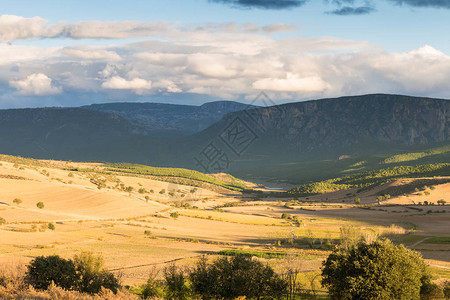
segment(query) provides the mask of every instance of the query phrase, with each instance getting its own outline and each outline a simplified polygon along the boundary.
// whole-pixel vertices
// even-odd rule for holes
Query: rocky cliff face
[[[365,140],[369,140],[407,145],[423,144],[437,142],[443,142],[450,139],[450,101],[446,100],[379,94],[302,102],[229,114],[221,122],[225,124],[231,123],[234,118],[238,117],[255,130],[259,138],[257,145],[262,146],[276,142],[282,147],[301,152],[309,152],[321,149],[332,149],[349,146]]]

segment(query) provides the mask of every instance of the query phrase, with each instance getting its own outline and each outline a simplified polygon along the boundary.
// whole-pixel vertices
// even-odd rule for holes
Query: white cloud
[[[153,83],[153,88],[158,89],[159,92],[178,93],[182,92],[182,88],[181,90],[173,81],[165,79],[164,79],[157,82]]]
[[[42,26],[48,21],[39,17],[25,18],[20,16],[10,15],[0,15],[0,41],[8,41],[33,37],[38,36],[42,37],[46,37],[51,36],[57,33],[54,29],[55,27],[50,28],[46,28]]]
[[[229,58],[225,55],[211,54],[194,54],[189,56],[189,63],[188,70],[202,76],[216,78],[229,78],[237,75],[238,69],[238,63],[234,60]]]
[[[86,59],[97,59],[111,61],[121,60],[121,57],[116,52],[102,49],[85,49],[79,48],[67,47],[63,49],[63,53],[68,56]]]
[[[66,91],[94,92],[123,97],[146,94],[189,93],[202,94],[217,98],[235,99],[243,95],[255,95],[261,90],[271,91],[274,99],[291,99],[295,100],[377,92],[449,97],[448,84],[450,77],[450,56],[428,45],[402,53],[388,52],[366,41],[356,41],[331,37],[309,38],[294,33],[279,37],[268,33],[289,30],[289,26],[282,24],[273,24],[262,27],[254,24],[217,23],[200,26],[175,27],[171,24],[142,22],[105,22],[93,21],[68,24],[45,25],[45,20],[38,18],[4,17],[0,19],[0,39],[24,38],[35,36],[62,36],[75,38],[88,37],[92,38],[101,37],[160,36],[165,38],[130,43],[115,41],[114,45],[90,45],[48,48],[33,46],[0,44],[0,85],[5,83],[17,89],[19,95],[33,95],[54,94]],[[12,32],[3,29],[2,24],[17,24],[8,25]],[[56,88],[53,84],[52,79],[58,83]],[[24,80],[24,74],[32,74]]]
[[[38,74],[33,74],[29,75],[26,79],[22,80],[13,80],[9,82],[10,86],[16,88],[19,95],[32,96],[41,96],[58,94],[62,92],[62,89],[59,87],[54,87],[52,84],[52,80],[47,75],[40,73],[36,73]]]
[[[141,91],[142,90],[150,90],[152,87],[152,81],[139,78],[134,78],[130,80],[125,79],[119,76],[115,76],[102,83],[102,87],[108,89],[131,90]]]
[[[280,92],[298,92],[305,93],[316,92],[320,92],[330,87],[327,83],[322,80],[319,76],[313,76],[300,78],[297,74],[288,73],[286,78],[266,78],[255,81],[252,86],[259,90],[264,90]]]

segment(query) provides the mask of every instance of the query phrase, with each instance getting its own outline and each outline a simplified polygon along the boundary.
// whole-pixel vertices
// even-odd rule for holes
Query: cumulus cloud
[[[113,76],[106,81],[102,83],[102,87],[107,89],[128,90],[133,90],[138,93],[141,93],[146,90],[150,90],[152,87],[152,82],[151,80],[147,80],[140,78],[134,78],[130,80],[128,80],[119,76]]]
[[[388,52],[366,41],[349,40],[332,37],[309,38],[297,34],[278,36],[263,33],[264,28],[250,24],[227,24],[222,27],[218,24],[206,24],[178,29],[184,32],[183,40],[177,37],[129,43],[117,42],[115,46],[107,45],[46,48],[33,46],[0,44],[0,86],[7,86],[17,89],[16,95],[50,95],[72,93],[85,93],[87,101],[95,95],[103,95],[109,99],[131,100],[138,96],[180,93],[187,95],[200,95],[211,98],[236,99],[257,94],[261,90],[272,92],[272,99],[293,100],[379,92],[449,97],[448,86],[450,79],[450,57],[429,45],[402,53]],[[272,32],[289,29],[275,24],[264,30]]]
[[[74,23],[60,23],[47,25],[48,20],[38,17],[28,18],[12,15],[0,15],[0,41],[10,41],[35,37],[46,38],[63,37],[77,39],[92,39],[96,38],[117,39],[150,36],[174,36],[182,34],[179,30],[176,30],[175,26],[166,22],[151,22],[129,21],[106,22],[98,21],[86,21]]]
[[[102,60],[113,61],[119,60],[122,58],[115,52],[102,49],[85,49],[79,48],[67,47],[63,49],[63,53],[68,56],[86,59],[98,59]]]
[[[48,21],[40,17],[26,18],[20,16],[10,15],[0,15],[0,41],[9,41],[11,40],[28,38],[36,36],[45,37],[50,37],[58,34],[58,30],[54,27],[46,27],[42,26]]]
[[[253,87],[259,90],[263,90],[281,92],[300,92],[302,93],[319,92],[323,91],[330,86],[325,82],[318,76],[311,76],[302,78],[295,74],[288,73],[286,78],[267,78],[261,79],[253,83]]]
[[[208,0],[211,2],[221,3],[228,4],[234,7],[247,8],[273,9],[287,9],[295,7],[299,7],[307,2],[307,0]]]
[[[140,37],[163,37],[173,39],[183,39],[188,32],[190,34],[215,31],[220,32],[257,32],[269,34],[280,32],[287,32],[297,29],[292,25],[279,23],[262,26],[252,23],[237,24],[232,22],[230,23],[210,23],[192,28],[179,28],[174,24],[166,22],[119,21],[114,22],[94,21],[85,21],[73,23],[60,23],[48,25],[48,20],[38,17],[28,18],[12,15],[0,15],[0,41],[12,41],[21,39],[36,38],[59,38],[57,37],[76,39],[124,39]]]
[[[36,73],[38,74],[33,74],[29,75],[26,79],[22,80],[12,80],[9,82],[10,86],[16,88],[19,95],[28,96],[42,96],[58,94],[62,92],[62,89],[59,87],[54,87],[52,84],[52,79],[46,75],[41,73]]]

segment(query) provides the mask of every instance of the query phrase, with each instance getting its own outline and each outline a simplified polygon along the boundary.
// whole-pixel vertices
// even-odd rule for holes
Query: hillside
[[[180,105],[157,103],[115,103],[95,104],[81,107],[89,110],[106,112],[121,115],[133,124],[143,128],[153,136],[183,136],[199,132],[205,129],[220,120],[225,114],[246,109],[253,106],[231,101],[217,101],[204,104],[200,106],[188,105]]]
[[[38,108],[36,109],[22,109],[0,110],[0,149],[1,153],[43,158],[54,158],[81,159],[89,156],[90,150],[94,145],[108,141],[126,138],[134,136],[146,135],[145,131],[133,125],[124,118],[114,114],[93,111],[77,108]]]
[[[412,166],[403,166],[395,167],[373,171],[358,173],[341,178],[335,178],[324,181],[311,183],[298,186],[290,190],[289,193],[293,195],[307,196],[332,192],[342,190],[356,189],[360,192],[368,189],[372,189],[383,184],[388,183],[401,178],[417,178],[441,176],[450,176],[450,164],[435,164]]]
[[[110,104],[90,107],[97,109],[113,108],[117,111],[130,111],[130,115],[137,116],[140,107],[149,107],[147,112],[134,119],[133,123],[120,115],[84,109],[37,109],[0,111],[0,137],[2,141],[0,150],[6,153],[42,158],[136,163],[160,167],[182,167],[208,173],[230,172],[242,178],[253,178],[257,181],[280,180],[296,184],[345,176],[353,173],[399,165],[410,165],[432,163],[444,163],[449,161],[450,117],[450,101],[446,100],[394,95],[377,94],[300,102],[264,108],[256,108],[229,113],[205,130],[192,135],[175,137],[165,129],[163,136],[149,136],[150,127],[139,127],[137,119],[153,114],[158,104]],[[162,104],[162,113],[156,114],[156,123],[191,128],[187,124],[196,118],[202,118],[217,112],[216,117],[228,110],[242,108],[242,104],[214,102],[195,108],[196,112],[183,114],[194,108],[176,105],[175,109]],[[213,149],[223,161],[210,161],[205,165],[206,153]]]

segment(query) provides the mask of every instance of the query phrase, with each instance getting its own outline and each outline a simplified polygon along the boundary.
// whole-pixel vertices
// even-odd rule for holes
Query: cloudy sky
[[[0,108],[48,106],[74,106],[102,102],[127,101],[144,101],[195,104],[222,99],[249,102],[261,91],[267,92],[274,101],[288,102],[319,98],[372,93],[391,93],[450,98],[450,0],[242,0],[94,0],[90,1],[68,0],[2,0],[2,13],[0,20]]]

